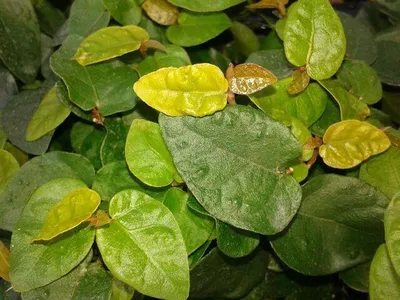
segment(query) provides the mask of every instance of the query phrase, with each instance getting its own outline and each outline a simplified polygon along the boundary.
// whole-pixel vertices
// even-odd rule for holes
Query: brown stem
[[[314,152],[312,158],[308,161],[306,165],[307,165],[308,169],[310,169],[315,163],[318,157],[319,149],[317,148],[313,150],[315,151]]]

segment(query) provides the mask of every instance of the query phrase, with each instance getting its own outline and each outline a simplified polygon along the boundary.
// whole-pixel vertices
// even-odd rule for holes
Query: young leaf
[[[135,93],[145,102],[150,106],[170,116],[181,116],[185,115],[200,116],[208,115],[223,109],[226,105],[227,97],[228,83],[220,69],[214,65],[208,64],[197,64],[195,65],[178,68],[163,68],[142,77],[135,83],[134,88]]]
[[[41,102],[31,119],[28,126],[26,136],[26,140],[29,142],[34,141],[40,138],[51,131],[57,128],[70,114],[71,110],[63,105],[58,99],[55,86],[44,96]]]
[[[216,37],[231,26],[231,22],[228,16],[224,13],[202,13],[204,14],[189,12],[180,12],[178,20],[178,24],[170,26],[167,30],[167,37],[170,42],[174,44],[186,47],[198,45]]]
[[[371,259],[384,238],[382,219],[389,200],[381,192],[358,179],[330,174],[317,176],[308,181],[303,187],[303,197],[301,206],[294,220],[282,234],[272,238],[271,243],[274,250],[281,260],[291,268],[303,274],[315,276],[335,273]]]
[[[89,219],[99,206],[101,201],[100,197],[95,191],[85,188],[81,189],[78,189],[69,193],[50,210],[39,233],[32,241],[49,240],[76,227]]]
[[[123,25],[138,25],[140,22],[142,14],[140,7],[138,5],[136,0],[102,0],[103,4],[111,14],[112,17],[118,22]]]
[[[300,93],[306,89],[309,83],[310,79],[309,75],[308,74],[305,69],[300,68],[295,71],[292,75],[292,82],[288,85],[287,90],[288,94],[293,95]]]
[[[233,35],[235,41],[237,45],[240,52],[247,57],[248,56],[253,52],[259,50],[260,46],[260,44],[257,36],[256,35],[249,27],[242,23],[236,21],[232,23],[232,25],[230,29]]]
[[[19,163],[18,162],[11,153],[2,149],[0,149],[0,194],[4,190],[6,185],[10,178],[12,178],[14,174],[18,171],[19,167]]]
[[[159,120],[163,136],[174,159],[174,163],[189,189],[197,199],[212,216],[236,227],[264,234],[274,234],[285,228],[295,214],[300,203],[301,197],[301,190],[297,183],[291,176],[287,176],[284,172],[301,154],[301,147],[285,126],[271,119],[260,111],[246,106],[229,106],[223,111],[204,118],[182,117],[175,118],[161,115]]]
[[[40,231],[43,226],[47,215],[57,202],[68,193],[81,188],[86,188],[86,186],[81,180],[66,178],[51,181],[38,188],[32,195],[17,223],[11,241],[11,247],[13,250],[10,263],[10,276],[14,289],[19,292],[23,292],[46,285],[65,275],[80,263],[86,256],[90,250],[94,241],[95,231],[88,228],[85,229],[79,228],[68,234],[47,244],[39,243],[31,243],[34,238]]]
[[[293,64],[299,67],[306,66],[307,72],[311,78],[318,80],[327,79],[334,75],[339,68],[345,55],[346,47],[346,40],[341,22],[328,0],[300,0],[293,4],[285,24],[283,38],[286,57]]]
[[[363,161],[374,155],[378,154],[387,150],[391,145],[390,141],[382,131],[366,122],[362,122],[357,120],[347,120],[331,125],[325,133],[323,139],[323,144],[318,151],[326,164],[334,168],[347,169],[357,166]]]
[[[155,187],[162,187],[171,184],[174,180],[178,182],[183,182],[175,167],[170,153],[169,153],[162,137],[160,128],[158,124],[145,120],[137,119],[133,121],[126,140],[125,153],[126,160],[130,170],[136,177],[146,184]]]
[[[144,8],[143,9],[149,17],[151,19],[157,23],[166,26],[175,24],[177,20],[179,15],[179,11],[176,7],[165,0],[145,0],[141,7]]]
[[[385,244],[382,244],[378,249],[371,264],[369,280],[370,282],[369,290],[370,300],[379,300],[396,299],[400,298],[400,277],[396,273],[387,251]]]
[[[115,195],[110,203],[109,212],[113,220],[109,225],[98,229],[96,235],[97,244],[103,260],[114,276],[120,280],[130,285],[140,292],[149,296],[166,299],[187,299],[189,290],[189,271],[186,248],[178,225],[173,215],[164,205],[143,193],[133,190],[126,190]]]
[[[262,67],[258,65],[249,63],[241,64],[234,67],[232,66],[232,72],[231,76],[227,76],[228,81],[229,85],[230,91],[236,94],[246,95],[255,93],[255,92],[259,91],[276,82],[277,78],[269,71]]]
[[[296,180],[296,181],[300,183],[306,179],[309,173],[309,169],[307,165],[305,163],[301,163],[290,167],[293,171],[292,170],[292,175]]]
[[[169,0],[167,1],[179,7],[181,7],[191,11],[204,12],[222,11],[230,7],[234,6],[243,2],[245,2],[245,0],[217,0],[219,1],[211,0]]]
[[[202,215],[190,209],[187,204],[189,194],[177,188],[169,189],[164,198],[163,204],[172,212],[181,230],[183,238],[184,239],[188,255],[192,253],[207,241],[211,234],[214,228],[215,221],[210,217]]]
[[[3,242],[0,239],[0,278],[2,278],[7,281],[10,281],[9,275],[10,267],[9,263],[10,261],[10,253],[9,249],[5,246]]]
[[[132,25],[123,27],[117,26],[113,26],[101,29],[92,34],[82,41],[73,58],[79,62],[83,66],[84,66],[111,59],[139,49],[143,42],[148,41],[150,37],[146,31],[140,27]]]
[[[384,220],[385,230],[385,236],[387,251],[394,268],[398,276],[400,276],[400,223],[399,214],[400,216],[400,195],[398,192],[393,198],[388,207],[386,211]],[[397,190],[400,191],[400,189]]]
[[[371,261],[367,261],[367,262],[360,264],[356,266],[343,271],[338,274],[340,278],[345,284],[353,289],[364,293],[368,293],[369,285],[369,277]]]

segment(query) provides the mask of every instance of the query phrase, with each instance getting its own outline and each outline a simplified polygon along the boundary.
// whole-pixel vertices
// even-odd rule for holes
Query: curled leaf
[[[248,5],[247,8],[252,9],[277,9],[282,17],[285,17],[286,15],[286,10],[285,5],[288,4],[288,0],[262,0],[258,2]]]
[[[177,7],[171,4],[165,0],[145,0],[141,7],[144,8],[143,9],[149,17],[151,19],[155,22],[162,25],[166,25],[166,26],[175,24],[178,18],[179,14]]]
[[[212,114],[217,111],[222,110],[226,105],[227,97],[228,83],[220,69],[213,65],[205,63],[177,68],[163,68],[142,77],[134,85],[134,91],[145,103],[157,110],[169,116],[179,116],[190,115],[199,117]]]
[[[69,193],[49,211],[43,226],[40,232],[32,241],[49,240],[67,231],[76,227],[80,224],[88,220],[100,204],[101,198],[95,191],[85,188],[80,188]]]
[[[1,240],[0,241],[0,277],[6,280],[6,281],[10,281],[9,274],[10,264],[9,266],[10,257],[10,253],[9,249],[5,246]]]
[[[79,63],[84,66],[114,58],[139,49],[142,43],[146,42],[150,38],[148,33],[140,27],[131,25],[122,27],[118,26],[113,26],[101,29],[92,34],[82,42],[74,57]]]
[[[299,68],[293,73],[292,78],[292,82],[288,85],[287,90],[288,94],[292,95],[300,93],[306,89],[309,83],[310,79],[310,78],[305,68]]]
[[[323,139],[324,144],[320,147],[319,152],[325,163],[333,168],[346,169],[354,167],[370,157],[385,151],[390,147],[390,141],[384,133],[374,126],[366,122],[362,122],[357,120],[345,120],[331,125],[325,133]]]

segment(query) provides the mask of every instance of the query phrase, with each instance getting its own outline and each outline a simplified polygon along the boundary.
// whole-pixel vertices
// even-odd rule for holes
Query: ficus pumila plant
[[[327,0],[118,0],[80,0],[60,2],[48,0],[0,0],[0,223],[0,299],[168,299],[363,299],[400,299],[400,30],[400,1],[379,0],[363,4],[350,14]]]

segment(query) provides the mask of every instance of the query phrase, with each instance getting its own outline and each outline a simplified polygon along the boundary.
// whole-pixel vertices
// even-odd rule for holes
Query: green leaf
[[[377,43],[378,52],[378,56],[376,60],[372,66],[376,71],[381,81],[386,84],[394,86],[400,86],[400,57],[398,54],[398,50],[400,46],[400,43],[388,40],[378,40]]]
[[[384,220],[385,232],[385,236],[387,251],[394,268],[398,276],[400,276],[400,238],[399,234],[400,230],[400,221],[399,217],[400,209],[400,186],[398,186],[398,193],[394,196],[389,205],[386,211]]]
[[[15,290],[19,292],[23,292],[46,285],[66,274],[79,264],[88,253],[92,246],[95,234],[94,230],[78,228],[72,232],[65,235],[49,244],[31,243],[33,239],[40,231],[51,208],[64,196],[68,193],[80,188],[86,188],[86,186],[81,180],[63,178],[51,181],[41,186],[33,193],[20,218],[15,226],[15,230],[12,236],[11,246],[13,250],[10,263],[10,273],[11,281]]]
[[[130,286],[115,278],[113,278],[112,281],[112,291],[111,300],[132,300],[135,293],[135,290]]]
[[[340,109],[341,120],[354,119],[362,120],[366,118],[370,113],[370,111],[367,105],[359,100],[352,94],[343,88],[338,80],[326,80],[318,82],[334,97],[334,98],[339,105]]]
[[[396,299],[400,298],[400,277],[396,273],[390,260],[385,244],[383,244],[378,249],[371,264],[369,280],[370,281],[369,294],[371,300],[379,300]]]
[[[212,114],[216,111],[221,110],[226,106],[227,97],[228,83],[220,69],[214,65],[208,64],[197,64],[195,65],[178,68],[163,68],[142,77],[134,84],[134,90],[140,98],[150,106],[170,116],[181,116],[185,115],[202,116]]]
[[[281,49],[275,49],[273,50],[268,50],[258,51],[251,54],[246,61],[246,63],[253,63],[259,65],[272,72],[278,79],[282,79],[288,77],[294,72],[296,68],[287,61],[284,51]]]
[[[0,195],[0,228],[5,230],[12,231],[15,224],[30,196],[38,187],[54,179],[67,177],[80,179],[90,186],[92,184],[95,174],[93,167],[88,160],[79,155],[75,154],[55,151],[32,159],[20,168],[20,169],[9,181],[4,190]]]
[[[0,58],[11,72],[24,83],[30,83],[35,80],[41,64],[40,30],[35,12],[31,4],[28,0],[13,0],[11,5],[10,0],[0,0]]]
[[[243,2],[245,2],[245,0],[168,0],[168,2],[180,7],[193,11],[203,12],[220,11],[224,10],[230,7],[234,6]]]
[[[189,265],[190,270],[192,270],[199,262],[209,247],[212,241],[210,238],[209,240],[205,242],[202,246],[195,251],[188,257]]]
[[[21,150],[17,147],[8,142],[6,142],[4,146],[4,150],[5,150],[12,154],[18,162],[20,166],[22,166],[27,162],[29,158],[28,154]]]
[[[30,154],[39,155],[45,153],[48,147],[54,132],[52,131],[32,142],[26,141],[27,132],[29,124],[32,118],[40,104],[41,100],[46,93],[48,89],[42,88],[35,91],[24,91],[15,96],[4,109],[2,115],[3,129],[10,142],[24,151]]]
[[[79,62],[80,64],[84,66],[115,58],[139,49],[144,42],[148,41],[150,37],[146,31],[140,27],[132,25],[123,27],[113,26],[101,29],[95,32],[82,41],[73,58]]]
[[[166,194],[163,203],[173,214],[180,228],[186,247],[188,255],[192,253],[206,242],[210,236],[214,228],[214,220],[211,218],[198,213],[190,209],[187,204],[189,194],[177,188],[170,188]]]
[[[358,291],[365,293],[368,293],[369,285],[369,277],[371,261],[367,261],[367,262],[361,264],[343,271],[339,273],[339,276],[342,281],[351,288]]]
[[[70,14],[68,22],[68,31],[69,35],[78,35],[82,37],[85,37],[98,30],[107,26],[110,20],[110,14],[105,8],[101,0],[75,0],[71,7]]]
[[[370,65],[376,60],[377,56],[377,47],[372,33],[367,26],[360,21],[348,14],[341,12],[337,12],[338,15],[343,25],[346,38],[346,58],[361,60]]]
[[[276,31],[277,30],[272,30],[268,35],[260,40],[260,50],[267,50],[282,49],[284,48],[282,40],[279,37]]]
[[[101,146],[100,152],[101,162],[103,166],[113,162],[125,160],[125,154],[124,150],[125,146],[125,142],[127,137],[127,132],[128,132],[122,119],[123,118],[107,118],[104,125],[106,129],[106,134]]]
[[[2,82],[1,86],[0,87],[0,110],[2,110],[7,104],[12,97],[13,95],[18,93],[18,87],[15,79],[11,73],[6,69],[0,67],[0,82]]]
[[[296,180],[299,183],[303,181],[307,178],[309,173],[309,169],[307,165],[305,163],[301,163],[293,166],[291,166],[291,168],[293,171],[292,175]]]
[[[400,191],[400,178],[398,174],[400,174],[400,149],[397,147],[391,147],[388,151],[375,157],[374,157],[362,164],[360,171],[360,179],[377,188],[383,192],[387,197],[391,199],[397,193]]]
[[[294,95],[289,95],[286,88],[291,84],[292,78],[286,78],[275,83],[258,93],[248,96],[254,104],[267,114],[277,120],[278,120],[287,125],[291,124],[293,118],[298,119],[308,127],[318,120],[324,112],[328,96],[322,88],[316,83],[312,83],[301,93]]]
[[[255,34],[249,27],[242,23],[236,21],[232,23],[231,27],[231,31],[238,47],[240,52],[247,57],[248,56],[252,53],[260,49],[260,44],[258,38]]]
[[[295,180],[284,172],[291,162],[299,157],[301,153],[301,147],[286,127],[268,117],[262,112],[253,108],[236,105],[229,106],[223,111],[204,118],[182,117],[168,117],[161,114],[159,120],[162,132],[168,148],[173,156],[176,167],[190,190],[196,198],[212,216],[236,227],[264,234],[274,234],[285,228],[295,214],[300,203],[301,195],[300,187]]]
[[[137,119],[132,122],[126,142],[125,151],[125,155],[128,166],[131,172],[139,179],[146,184],[155,187],[161,187],[169,185],[174,181],[179,182],[183,182],[173,162],[171,155],[168,150],[162,137],[160,128],[158,124],[145,120]]]
[[[269,256],[267,252],[260,250],[246,257],[238,259],[229,258],[224,255],[215,247],[203,258],[191,272],[191,280],[190,295],[192,298],[231,299],[236,299],[245,295],[258,283],[264,278]]]
[[[109,211],[113,219],[109,225],[97,230],[97,243],[103,260],[114,276],[120,280],[130,285],[140,292],[152,297],[168,299],[186,299],[189,291],[189,270],[185,245],[179,227],[172,214],[164,205],[143,193],[133,190],[127,190],[117,194],[111,201]]]
[[[341,22],[328,0],[298,0],[292,7],[288,14],[283,35],[285,53],[288,60],[297,67],[305,66],[310,77],[317,80],[327,79],[334,75],[339,68],[345,55],[346,47],[346,41],[345,36]]]
[[[347,169],[357,166],[363,161],[374,155],[378,154],[385,151],[390,147],[391,143],[386,134],[374,126],[366,122],[362,122],[357,120],[347,120],[336,123],[328,128],[323,137],[323,144],[319,149],[319,153],[326,164],[334,168]]]
[[[382,101],[382,111],[389,115],[394,122],[400,123],[400,110],[397,108],[400,107],[400,93],[384,91],[384,97]]]
[[[376,72],[369,66],[365,62],[358,60],[351,60],[349,61],[345,61],[337,73],[337,77],[339,81],[345,89],[354,95],[360,100],[367,104],[371,105],[376,103],[383,97],[382,85]]]
[[[42,31],[50,36],[54,36],[64,23],[67,20],[63,12],[55,7],[53,5],[49,0],[38,0],[34,8],[39,22],[40,27]]]
[[[232,226],[223,222],[218,221],[217,226],[217,239],[218,249],[226,255],[230,257],[241,257],[246,256],[253,252],[259,244],[259,235],[252,232],[246,231]]]
[[[302,154],[302,158],[301,156],[302,161],[307,161],[311,159],[314,153],[314,149],[311,149],[304,147],[307,142],[312,138],[311,132],[308,129],[302,122],[295,118],[293,118],[291,122],[290,128],[291,132],[296,139],[303,145]]]
[[[326,107],[325,110],[322,115],[310,128],[311,132],[314,134],[322,137],[327,129],[332,125],[335,123],[340,122],[340,111],[338,105],[337,105],[333,102],[335,101],[328,98],[326,103]]]
[[[186,47],[198,45],[216,37],[217,36],[227,29],[231,27],[231,21],[225,13],[203,13],[181,12],[178,19],[178,24],[170,26],[167,30],[167,37],[170,42],[174,44]]]
[[[70,114],[71,110],[63,105],[58,99],[55,86],[44,96],[45,97],[41,100],[40,104],[35,112],[32,117],[27,128],[26,139],[29,143],[30,142],[37,140],[48,133],[57,128]]]
[[[103,4],[108,10],[113,18],[118,22],[123,25],[136,25],[140,22],[142,14],[141,10],[135,0],[102,0]]]
[[[54,72],[63,79],[67,87],[70,100],[79,107],[84,110],[90,110],[97,107],[101,115],[106,116],[132,109],[136,103],[136,96],[132,91],[132,85],[138,78],[137,73],[121,62],[116,60],[86,67],[71,59],[82,41],[81,37],[74,35],[70,35],[59,50],[54,53],[50,60],[51,67]]]
[[[303,186],[303,195],[302,204],[294,220],[284,232],[271,240],[272,247],[283,262],[293,269],[301,273],[312,276],[330,274],[349,268],[372,258],[377,248],[384,239],[382,219],[389,200],[382,193],[358,179],[330,174],[314,177]]]
[[[71,230],[89,219],[99,206],[101,201],[100,197],[96,192],[86,188],[82,188],[70,192],[63,197],[55,206],[51,208],[39,233],[32,241],[38,241],[43,240],[45,241],[50,240],[59,235]]]
[[[230,60],[220,52],[214,48],[203,49],[195,48],[191,48],[190,51],[190,56],[194,64],[195,63],[209,63],[218,66],[224,73],[229,66]]]
[[[0,195],[3,191],[7,183],[19,169],[19,164],[12,154],[7,151],[0,149]]]

